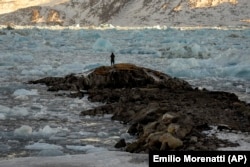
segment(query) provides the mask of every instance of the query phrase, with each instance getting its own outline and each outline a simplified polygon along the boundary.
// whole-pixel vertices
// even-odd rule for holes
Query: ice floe
[[[21,136],[28,136],[32,134],[32,127],[31,127],[27,125],[22,125],[21,127],[14,130],[14,135]]]
[[[36,143],[29,145],[25,146],[25,149],[32,150],[59,150],[63,149],[63,147],[58,145],[45,143]]]

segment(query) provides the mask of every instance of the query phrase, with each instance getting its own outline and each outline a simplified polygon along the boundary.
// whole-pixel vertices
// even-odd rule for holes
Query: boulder
[[[168,133],[164,133],[159,139],[159,140],[162,144],[160,150],[166,150],[166,143],[170,149],[175,149],[179,147],[183,146],[183,141],[178,138],[173,136],[172,134]]]

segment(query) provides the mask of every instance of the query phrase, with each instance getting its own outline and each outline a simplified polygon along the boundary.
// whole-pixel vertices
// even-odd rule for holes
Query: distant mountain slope
[[[11,23],[18,25],[57,24],[66,26],[79,24],[79,25],[84,26],[106,24],[111,24],[119,26],[149,26],[160,25],[183,26],[250,26],[250,0],[168,0],[90,0],[44,0],[37,2],[38,1],[18,0],[0,0],[0,24],[4,25]]]

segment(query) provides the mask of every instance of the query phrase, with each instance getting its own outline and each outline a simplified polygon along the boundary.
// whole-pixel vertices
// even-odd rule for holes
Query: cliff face
[[[78,24],[84,26],[106,24],[111,24],[121,26],[149,26],[160,25],[183,26],[187,25],[201,26],[240,25],[249,26],[250,14],[250,0],[174,0],[139,0],[135,1],[129,0],[54,0],[31,1],[25,0],[0,0],[0,24],[13,23],[17,25],[45,24],[49,24],[53,23],[67,26]]]

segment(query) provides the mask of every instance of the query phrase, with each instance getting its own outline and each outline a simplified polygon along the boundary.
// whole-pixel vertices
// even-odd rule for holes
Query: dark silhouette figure
[[[110,57],[111,57],[111,65],[112,67],[115,63],[115,56],[113,52],[112,53]]]

